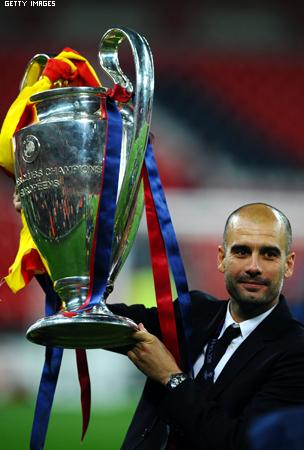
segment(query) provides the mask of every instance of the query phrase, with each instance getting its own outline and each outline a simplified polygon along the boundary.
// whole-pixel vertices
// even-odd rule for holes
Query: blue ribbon
[[[99,201],[99,209],[98,213],[95,254],[93,275],[93,281],[91,297],[88,305],[84,309],[90,309],[94,306],[99,303],[106,289],[110,270],[115,215],[121,152],[122,130],[122,121],[120,113],[114,101],[107,97],[106,103],[108,120],[107,137],[106,152],[104,172],[101,197]]]
[[[164,193],[150,141],[147,146],[145,157],[145,162],[148,174],[152,194],[158,218],[168,257],[175,283],[179,301],[179,305],[182,321],[187,350],[186,361],[188,364],[188,369],[193,375],[193,368],[191,350],[192,325],[191,322],[191,302],[186,275],[183,264],[178,244]]]
[[[45,354],[45,360],[41,378],[37,397],[30,442],[30,450],[42,450],[44,447],[49,420],[56,387],[61,364],[63,352],[63,349],[57,348],[46,347]],[[44,291],[46,295],[45,315],[48,316],[56,313],[62,303],[53,288],[53,284],[47,275],[36,275],[37,280]]]
[[[110,269],[113,235],[119,172],[122,134],[122,118],[114,101],[107,97],[106,103],[108,120],[105,165],[102,189],[102,208],[100,207],[101,199],[99,202],[99,207],[97,223],[96,246],[94,264],[94,279],[90,303],[83,309],[90,309],[99,302],[106,288]],[[42,450],[44,447],[49,420],[63,354],[63,349],[46,347],[45,360],[38,392],[32,429],[30,445],[30,450]],[[54,314],[58,311],[61,302],[58,296],[53,289],[53,285],[49,277],[38,275],[37,279],[46,294],[46,316]]]

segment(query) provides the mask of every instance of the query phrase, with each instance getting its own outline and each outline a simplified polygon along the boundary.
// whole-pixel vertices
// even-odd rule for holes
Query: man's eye
[[[272,251],[268,251],[264,253],[264,256],[269,259],[273,259],[273,258],[277,257],[277,253]]]
[[[248,249],[244,248],[237,248],[234,250],[234,254],[238,256],[244,256],[248,255],[249,252]]]

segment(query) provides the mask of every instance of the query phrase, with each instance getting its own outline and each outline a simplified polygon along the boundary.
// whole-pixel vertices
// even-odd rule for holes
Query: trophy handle
[[[152,111],[152,106],[154,87],[154,74],[153,59],[150,48],[145,38],[131,29],[125,28],[114,28],[107,31],[100,40],[99,57],[101,66],[115,84],[118,84],[123,87],[129,92],[133,93],[133,88],[132,84],[128,78],[123,72],[120,66],[118,56],[118,49],[122,42],[127,39],[131,47],[134,60],[136,75],[135,98],[133,119],[134,117],[134,133],[133,141],[137,139],[140,134],[142,129],[150,126]]]
[[[119,178],[119,194],[115,218],[114,235],[121,236],[125,245],[118,247],[114,241],[112,251],[113,257],[109,280],[109,285],[111,286],[128,255],[135,237],[141,218],[143,207],[143,188],[140,182],[141,169],[143,162],[148,138],[151,119],[154,88],[154,72],[152,52],[145,38],[134,31],[127,28],[114,28],[107,31],[101,39],[99,49],[99,57],[101,66],[114,83],[120,85],[130,93],[135,93],[129,103],[121,105],[121,113],[123,121],[123,146],[127,147],[122,149],[122,159],[125,152],[127,162],[123,172]],[[129,42],[132,52],[134,61],[136,81],[134,90],[132,84],[120,67],[118,56],[118,48],[125,39]]]
[[[41,76],[46,65],[50,57],[46,54],[36,54],[28,63],[26,67],[24,75],[20,83],[19,89],[21,91],[26,87],[32,86],[34,83],[38,81]]]

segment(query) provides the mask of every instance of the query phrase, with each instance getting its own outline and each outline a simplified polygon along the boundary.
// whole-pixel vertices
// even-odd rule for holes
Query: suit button
[[[145,437],[149,430],[149,428],[145,428],[142,434],[141,433],[141,437]]]

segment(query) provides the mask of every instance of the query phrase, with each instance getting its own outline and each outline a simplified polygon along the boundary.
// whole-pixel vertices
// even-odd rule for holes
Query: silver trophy
[[[106,136],[106,121],[100,111],[100,98],[105,95],[105,88],[75,87],[61,87],[39,93],[31,97],[37,112],[37,121],[17,132],[14,137],[16,186],[19,193],[23,210],[32,236],[40,252],[48,262],[54,287],[62,301],[63,307],[57,314],[40,319],[27,330],[27,338],[31,341],[42,345],[69,348],[110,348],[128,345],[132,342],[132,334],[137,327],[130,319],[111,314],[104,301],[113,288],[113,284],[127,257],[137,232],[143,209],[143,189],[140,175],[150,126],[154,84],[153,60],[148,44],[142,36],[131,30],[123,28],[114,28],[107,31],[101,39],[99,53],[101,67],[114,82],[132,93],[134,88],[119,66],[118,50],[122,41],[127,39],[132,49],[136,75],[134,96],[126,103],[119,104],[123,125],[121,156],[110,271],[106,291],[99,304],[89,311],[77,311],[86,302],[89,286],[89,270],[98,204]],[[36,55],[29,64],[29,72],[34,68],[39,77],[47,60],[47,55]],[[29,75],[25,75],[22,81],[22,88],[28,84]],[[66,313],[76,311],[77,315]]]

